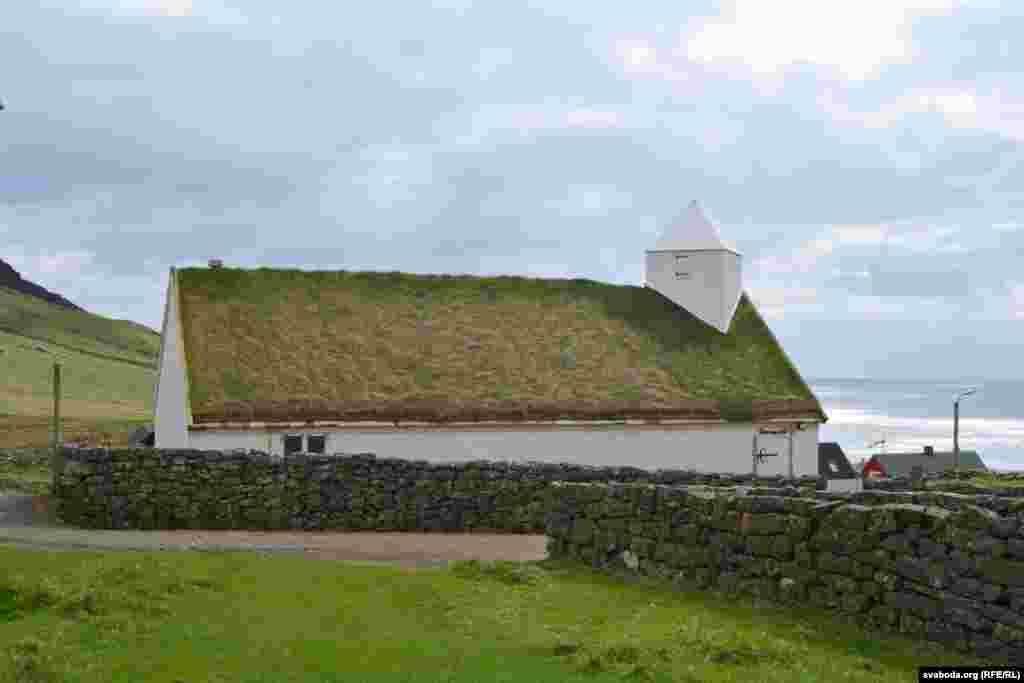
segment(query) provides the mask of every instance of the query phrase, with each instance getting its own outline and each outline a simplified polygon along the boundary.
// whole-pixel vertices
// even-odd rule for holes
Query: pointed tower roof
[[[668,227],[652,251],[695,250],[725,250],[739,254],[734,248],[725,244],[722,240],[717,229],[707,218],[696,200],[692,200],[685,213]]]

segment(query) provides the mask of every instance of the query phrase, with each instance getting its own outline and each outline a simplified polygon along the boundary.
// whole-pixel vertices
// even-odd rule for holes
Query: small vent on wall
[[[685,279],[686,280],[691,279],[691,275],[687,267],[687,255],[675,255],[675,276],[677,280]]]

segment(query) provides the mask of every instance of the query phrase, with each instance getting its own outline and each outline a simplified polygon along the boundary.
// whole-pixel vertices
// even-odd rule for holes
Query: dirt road
[[[470,559],[528,561],[546,558],[544,535],[464,533],[269,531],[197,531],[189,530],[157,531],[77,529],[57,522],[49,510],[47,497],[0,492],[0,543],[45,549],[144,550],[237,550],[301,552],[313,558],[349,561],[388,562],[410,567],[439,566],[453,560]]]

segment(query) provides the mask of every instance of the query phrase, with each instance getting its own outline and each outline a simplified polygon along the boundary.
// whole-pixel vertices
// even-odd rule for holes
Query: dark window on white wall
[[[684,255],[675,255],[675,275],[676,279],[690,279],[691,277],[687,262],[688,256]]]
[[[326,436],[324,435],[309,435],[307,438],[308,447],[307,448],[307,452],[312,453],[325,454]]]
[[[284,438],[284,455],[288,456],[302,451],[302,435],[286,435]]]

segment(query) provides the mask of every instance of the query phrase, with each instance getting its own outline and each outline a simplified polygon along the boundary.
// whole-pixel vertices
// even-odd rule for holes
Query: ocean
[[[990,469],[1005,471],[1024,471],[1024,381],[1015,380],[939,381],[908,381],[898,380],[805,378],[822,405],[829,419],[819,430],[819,442],[837,441],[852,464],[877,452],[901,452],[922,451],[924,446],[931,445],[938,451],[953,451],[953,398],[961,392],[975,387],[977,393],[960,400],[959,439],[960,450],[976,450]],[[871,443],[882,439],[886,441],[885,447],[868,448]]]

